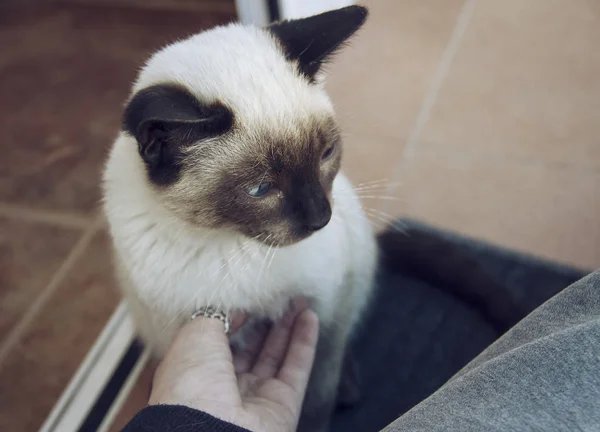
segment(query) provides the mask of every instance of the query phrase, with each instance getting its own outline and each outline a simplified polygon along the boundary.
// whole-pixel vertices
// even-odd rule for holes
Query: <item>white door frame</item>
[[[299,18],[309,16],[330,10],[339,8],[353,4],[354,0],[277,0],[273,1],[265,0],[235,0],[239,20],[243,23],[263,26],[267,24],[271,21],[273,12],[272,4],[275,3],[278,10],[278,19],[288,19]]]

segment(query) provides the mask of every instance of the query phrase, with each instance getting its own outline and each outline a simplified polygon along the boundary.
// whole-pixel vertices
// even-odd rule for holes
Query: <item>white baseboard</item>
[[[354,4],[354,0],[277,0],[279,11],[280,19],[290,19],[306,17],[330,10],[335,9]],[[267,0],[236,0],[235,3],[239,21],[245,24],[250,24],[260,26],[264,26],[268,24],[270,20],[269,6]]]
[[[150,355],[150,349],[146,348],[141,355],[133,369],[124,383],[113,403],[96,432],[107,432],[112,425],[121,408],[127,399],[138,379],[142,371],[148,362]]]
[[[259,26],[266,26],[270,20],[269,8],[266,0],[236,0],[235,2],[238,18],[239,21],[244,24],[249,24]]]
[[[127,350],[136,337],[133,322],[124,303],[121,303],[115,311],[83,361],[44,423],[41,428],[40,432],[75,432],[79,429]],[[143,354],[140,359],[144,358]]]
[[[354,0],[278,0],[280,15],[282,19],[292,19],[305,17],[321,13],[330,10],[336,9],[354,4]]]

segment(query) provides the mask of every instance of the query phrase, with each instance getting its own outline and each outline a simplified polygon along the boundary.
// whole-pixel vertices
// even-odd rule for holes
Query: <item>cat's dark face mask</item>
[[[331,197],[334,180],[340,168],[342,149],[340,137],[334,122],[328,119],[310,119],[294,133],[281,136],[264,134],[261,143],[254,146],[254,151],[248,151],[245,157],[240,160],[231,160],[227,162],[211,199],[215,202],[216,214],[224,226],[229,225],[251,238],[278,246],[293,244],[324,228],[331,221],[333,204]]]
[[[305,105],[285,120],[285,127],[261,118],[261,126],[248,124],[236,116],[235,109],[213,98],[211,103],[201,102],[188,88],[172,83],[161,83],[138,91],[129,102],[123,117],[123,131],[136,139],[140,156],[146,170],[150,186],[155,190],[156,196],[171,213],[196,226],[235,231],[265,243],[280,246],[296,243],[325,227],[332,217],[331,194],[334,180],[339,170],[342,151],[340,137],[331,112],[308,112]],[[277,48],[289,66],[288,73],[296,77],[298,84],[316,95],[322,91],[316,79],[323,63],[364,23],[367,13],[364,7],[352,6],[303,19],[274,23],[263,31],[277,41]],[[260,105],[262,95],[253,104]]]
[[[207,228],[233,230],[269,245],[282,246],[293,244],[324,228],[333,216],[331,196],[334,180],[340,168],[342,149],[339,131],[331,115],[312,116],[290,120],[284,132],[276,128],[253,129],[236,123],[233,113],[225,105],[200,106],[191,94],[181,87],[162,85],[142,90],[129,105],[128,110],[146,111],[143,116],[149,119],[138,134],[139,151],[145,164],[148,178],[158,197],[170,211],[191,224]],[[176,112],[171,115],[177,120],[156,122],[151,112],[152,106],[164,111],[165,105]]]

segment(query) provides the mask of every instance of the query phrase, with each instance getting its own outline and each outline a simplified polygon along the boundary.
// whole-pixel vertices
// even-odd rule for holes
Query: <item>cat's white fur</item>
[[[279,317],[290,298],[300,295],[309,297],[324,325],[332,324],[344,313],[344,320],[356,321],[371,293],[376,261],[376,246],[373,233],[351,184],[341,172],[333,185],[333,217],[328,225],[308,238],[292,246],[270,249],[265,245],[233,232],[199,228],[184,223],[162,206],[149,182],[134,139],[122,132],[115,142],[106,167],[104,179],[105,207],[115,248],[117,271],[121,287],[144,338],[154,344],[158,355],[164,352],[182,323],[196,310],[210,304],[228,310],[239,308],[258,316]],[[153,56],[142,70],[133,92],[159,83],[177,83],[184,86],[202,101],[220,100],[231,109],[240,123],[254,127],[284,129],[291,126],[289,119],[306,114],[331,115],[333,109],[330,101],[320,86],[310,85],[283,56],[274,38],[265,30],[235,24],[214,29],[168,46]]]

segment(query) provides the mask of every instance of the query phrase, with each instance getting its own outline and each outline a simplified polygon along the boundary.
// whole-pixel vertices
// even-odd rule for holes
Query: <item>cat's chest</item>
[[[282,249],[265,253],[254,258],[223,270],[221,278],[216,277],[204,288],[210,291],[212,285],[216,286],[214,297],[231,308],[241,308],[262,315],[273,317],[280,315],[290,299],[297,296],[303,296],[327,301],[335,294],[342,283],[348,267],[341,254],[332,252],[323,253],[304,251],[289,251]]]
[[[161,263],[154,262],[152,266],[147,267],[146,282],[137,289],[152,289],[154,295],[161,297],[160,303],[170,309],[191,311],[209,304],[227,309],[242,309],[262,316],[275,317],[279,316],[291,298],[298,296],[314,298],[326,303],[332,302],[347,273],[349,264],[342,244],[338,244],[339,232],[325,230],[322,234],[302,244],[287,248],[270,248],[259,245],[237,245],[203,250],[187,254],[183,251],[171,250],[172,256]]]

